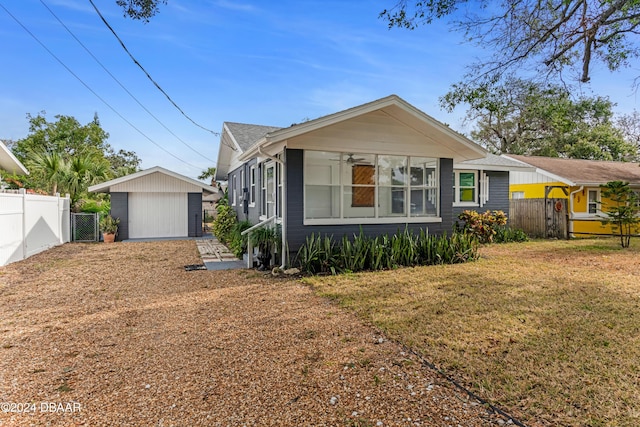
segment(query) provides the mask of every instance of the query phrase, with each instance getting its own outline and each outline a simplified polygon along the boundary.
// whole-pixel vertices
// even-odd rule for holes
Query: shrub
[[[499,226],[495,228],[495,233],[493,241],[496,243],[523,242],[529,241],[527,234],[523,230],[511,228],[507,226]]]
[[[247,251],[248,240],[248,236],[246,235],[243,236],[241,233],[251,227],[252,225],[249,221],[245,220],[236,223],[232,228],[230,233],[230,237],[229,248],[237,258],[241,258]]]
[[[108,215],[110,211],[110,201],[108,200],[81,199],[77,202],[74,210],[78,212],[89,213],[99,213],[103,216]]]
[[[495,210],[481,213],[471,210],[465,210],[457,217],[464,222],[462,229],[465,233],[470,234],[476,237],[480,243],[491,243],[496,232],[496,228],[505,225],[507,221],[507,215],[502,211]]]
[[[225,244],[231,240],[231,232],[233,228],[238,221],[234,210],[228,203],[227,194],[218,202],[216,209],[217,211],[217,216],[212,226],[213,233],[220,242]]]

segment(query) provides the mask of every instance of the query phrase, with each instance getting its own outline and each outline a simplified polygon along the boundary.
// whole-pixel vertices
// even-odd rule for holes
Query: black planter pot
[[[269,253],[265,253],[267,254],[260,253],[257,257],[260,263],[260,265],[258,269],[261,271],[268,270],[270,267],[272,255]]]

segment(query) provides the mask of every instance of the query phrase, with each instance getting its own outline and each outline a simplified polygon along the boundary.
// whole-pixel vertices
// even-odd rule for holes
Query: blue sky
[[[292,1],[170,0],[148,24],[124,18],[113,0],[93,0],[137,60],[190,118],[204,127],[219,133],[224,121],[283,126],[319,117],[394,93],[460,132],[469,130],[462,126],[463,108],[451,115],[439,109],[437,98],[447,92],[450,85],[463,77],[465,65],[486,53],[474,46],[461,43],[459,35],[450,33],[442,23],[412,31],[391,29],[377,16],[381,10],[393,6],[396,0]],[[73,116],[85,125],[97,111],[102,126],[110,135],[108,142],[116,149],[134,150],[142,160],[142,167],[162,166],[194,178],[204,169],[215,164],[220,138],[192,124],[161,94],[130,59],[87,0],[0,0],[2,5],[113,109],[102,103],[0,7],[0,82],[0,139],[18,140],[28,135],[27,113],[34,115],[44,110],[51,122],[57,114]],[[592,83],[581,88],[586,95],[605,95],[618,105],[614,111],[624,113],[638,108],[638,99],[630,87],[640,72],[637,67],[610,74],[600,66],[595,68]],[[44,6],[48,7],[100,61],[162,124],[155,120],[110,77]],[[116,110],[139,130],[132,127],[112,110]]]

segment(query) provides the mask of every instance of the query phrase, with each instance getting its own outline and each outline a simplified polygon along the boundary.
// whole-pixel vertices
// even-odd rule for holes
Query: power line
[[[208,161],[212,163],[212,160],[192,147],[172,131],[136,98],[101,62],[78,38],[50,8],[43,0],[39,0],[42,4],[50,13],[66,30],[85,50],[102,68],[131,98],[153,118],[166,130],[183,144],[197,154],[201,156]]]
[[[200,170],[201,168],[189,163],[173,154],[157,143],[135,126],[99,95],[86,83],[77,75],[61,60],[36,36],[1,3],[0,2],[0,7],[19,25],[39,44],[59,63],[84,86],[88,90],[124,121],[145,138],[165,152],[176,159],[189,166]]]
[[[201,125],[196,122],[187,115],[173,100],[161,87],[151,76],[146,70],[136,59],[130,52],[123,42],[112,27],[110,25],[103,16],[92,0],[89,0],[91,4],[94,8],[96,12],[107,27],[116,38],[122,47],[135,64],[142,70],[147,77],[157,88],[174,106],[180,113],[195,125],[217,136],[220,136],[220,134]]]

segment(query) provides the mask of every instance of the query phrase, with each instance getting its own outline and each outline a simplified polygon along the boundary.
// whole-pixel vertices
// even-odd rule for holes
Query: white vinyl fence
[[[70,242],[70,202],[69,197],[33,195],[21,190],[17,193],[6,193],[0,192],[0,266],[23,259],[63,243]]]

